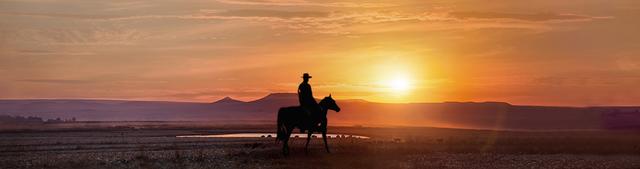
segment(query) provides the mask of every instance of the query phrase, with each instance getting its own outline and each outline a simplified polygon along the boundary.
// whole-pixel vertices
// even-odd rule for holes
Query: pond
[[[276,136],[276,133],[234,133],[230,134],[224,134],[202,135],[183,135],[177,136],[175,137],[196,138],[272,138]],[[343,138],[370,139],[370,137],[357,135],[345,134],[327,134],[328,139],[329,138],[335,138],[339,139]],[[308,134],[292,134],[291,137],[294,138],[306,138]],[[322,134],[314,134],[313,133],[312,138],[322,138]]]

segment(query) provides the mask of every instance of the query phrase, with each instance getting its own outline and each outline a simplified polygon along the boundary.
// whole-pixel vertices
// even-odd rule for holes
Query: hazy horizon
[[[270,93],[263,96],[253,99],[238,99],[233,97],[227,96],[213,100],[205,101],[174,100],[135,99],[106,98],[0,98],[0,101],[9,101],[22,100],[26,101],[31,100],[49,100],[53,101],[60,100],[76,100],[81,101],[85,100],[90,101],[130,101],[153,102],[168,102],[191,103],[214,103],[226,99],[227,97],[235,100],[247,103],[264,99],[273,94],[291,94],[293,95],[297,93]],[[382,104],[432,104],[455,103],[506,103],[510,105],[519,106],[526,106],[559,107],[573,107],[577,108],[598,107],[640,107],[640,105],[586,105],[582,106],[578,105],[551,105],[529,104],[515,104],[507,102],[501,101],[490,100],[482,101],[463,101],[447,100],[443,101],[421,102],[395,102],[373,101],[364,99],[352,98],[347,98],[343,99],[337,99],[337,101],[364,101],[369,103]],[[319,100],[323,97],[314,97]]]

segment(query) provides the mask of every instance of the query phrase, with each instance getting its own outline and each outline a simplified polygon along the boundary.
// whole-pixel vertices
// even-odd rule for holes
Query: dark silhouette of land
[[[427,126],[461,128],[491,129],[532,130],[564,130],[635,129],[640,129],[640,107],[571,107],[513,105],[501,102],[455,102],[433,103],[378,103],[361,100],[337,100],[340,104],[343,112],[327,116],[334,125],[391,126]],[[102,100],[37,99],[33,100],[0,100],[0,115],[25,116],[36,116],[45,119],[53,119],[57,118],[68,119],[74,117],[79,121],[203,121],[238,122],[250,124],[274,124],[278,109],[285,106],[298,105],[298,96],[294,93],[274,93],[257,100],[245,102],[227,98],[211,103],[148,101]]]

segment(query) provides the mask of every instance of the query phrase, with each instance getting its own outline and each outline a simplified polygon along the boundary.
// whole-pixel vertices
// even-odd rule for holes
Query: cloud
[[[274,6],[307,6],[328,7],[332,7],[355,8],[374,8],[389,7],[396,6],[391,4],[385,3],[367,3],[345,2],[338,2],[320,3],[312,2],[301,0],[281,0],[277,1],[273,0],[217,0],[217,2],[228,4],[243,5],[251,5]]]
[[[612,19],[612,16],[593,16],[573,14],[539,13],[532,14],[520,13],[478,12],[420,12],[382,11],[344,12],[297,11],[254,9],[242,9],[240,10],[204,10],[186,15],[132,15],[128,16],[110,15],[96,15],[60,13],[39,13],[17,12],[2,12],[1,15],[27,16],[40,17],[63,18],[93,20],[107,20],[118,21],[148,19],[244,19],[270,21],[282,21],[286,20],[294,22],[326,22],[331,21],[340,22],[363,23],[375,23],[412,20],[417,21],[467,21],[477,19],[481,19],[487,21],[505,19],[542,22],[545,21],[587,21],[597,19]],[[268,18],[278,18],[281,20],[266,19]]]
[[[545,76],[541,77],[533,78],[531,84],[538,85],[561,86],[616,86],[632,86],[637,83],[640,79],[637,75],[627,75],[609,76],[603,75],[593,76],[599,73],[592,73],[588,75],[577,76],[579,75],[567,76]],[[621,73],[614,71],[605,71],[600,74],[612,74]]]
[[[330,14],[327,12],[305,11],[291,11],[271,10],[244,9],[246,10],[241,10],[215,11],[210,13],[211,15],[216,16],[222,16],[245,17],[265,17],[286,18],[284,19],[293,18],[298,18],[321,17],[326,17]]]
[[[272,28],[283,28],[297,31],[303,33],[318,33],[333,34],[372,33],[377,31],[394,30],[386,28],[383,24],[391,24],[398,23],[392,27],[396,29],[402,28],[413,29],[424,31],[448,29],[452,30],[459,29],[504,28],[509,28],[528,29],[540,31],[548,31],[551,27],[546,23],[569,22],[586,22],[598,19],[607,19],[614,18],[607,16],[603,17],[573,14],[521,14],[489,12],[449,12],[445,11],[429,12],[414,12],[387,10],[379,11],[368,11],[346,12],[342,11],[324,12],[299,12],[251,10],[244,10],[213,13],[206,15],[194,15],[182,17],[185,19],[216,19],[239,20],[248,20],[260,22],[268,22]],[[354,29],[363,26],[373,26],[372,28],[366,29]]]
[[[450,12],[449,15],[455,18],[466,20],[467,19],[508,19],[528,21],[534,21],[538,22],[549,21],[583,21],[597,19],[605,19],[614,18],[609,16],[605,17],[596,17],[584,15],[572,14],[543,13],[525,14],[527,13],[513,13],[491,12],[479,12],[474,11],[470,12]]]
[[[105,11],[116,11],[135,10],[139,10],[152,7],[156,3],[145,1],[118,1],[120,2],[115,2],[107,3]]]
[[[18,82],[36,83],[55,84],[80,84],[93,83],[92,81],[82,80],[61,79],[21,79],[23,80],[18,80]]]
[[[21,12],[0,12],[0,15],[15,16],[40,17],[53,18],[72,19],[92,21],[133,21],[153,19],[173,19],[196,20],[245,20],[268,21],[273,21],[285,19],[304,17],[322,16],[327,14],[320,12],[303,12],[305,11],[297,12],[282,11],[268,10],[233,10],[229,11],[211,10],[201,10],[200,12],[196,12],[192,14],[183,14],[179,15],[175,14],[157,15],[106,15],[84,14],[56,13],[43,13]]]
[[[161,14],[121,16],[115,15],[90,15],[55,13],[1,13],[5,15],[11,15],[41,17],[48,17],[112,22],[131,22],[145,20],[159,20],[170,19],[191,21],[208,20],[249,21],[255,24],[261,24],[270,28],[292,30],[301,33],[344,34],[370,33],[378,31],[390,31],[388,27],[380,24],[397,23],[401,26],[395,25],[391,28],[397,29],[401,28],[414,29],[425,31],[431,30],[454,29],[506,28],[528,29],[542,31],[550,30],[548,23],[567,22],[586,22],[598,19],[611,19],[611,16],[592,16],[580,14],[534,13],[512,13],[485,11],[455,12],[448,9],[444,10],[428,9],[417,11],[391,10],[369,10],[347,11],[334,10],[314,11],[310,10],[240,9],[223,10],[219,9],[200,9],[189,14]],[[276,2],[268,1],[222,1],[230,3],[253,4],[310,4],[305,1]],[[355,29],[364,26],[370,26],[373,28],[363,29]],[[141,34],[133,32],[128,32],[132,36]],[[117,35],[127,35],[127,33],[117,33]],[[137,38],[135,37],[120,37],[124,38]]]
[[[31,12],[0,12],[0,15],[17,16],[41,17],[54,18],[78,19],[95,20],[116,18],[119,16],[111,15],[106,15],[86,14],[82,14],[62,13],[51,13]]]
[[[76,56],[80,56],[93,55],[96,53],[90,52],[81,52],[61,51],[44,50],[40,49],[26,49],[24,50],[18,50],[17,52],[18,54],[31,55],[57,55]]]
[[[624,57],[620,57],[615,60],[617,68],[624,71],[633,71],[640,70],[640,62],[638,58],[637,57],[625,56]]]
[[[33,25],[26,26],[22,28],[17,28],[9,27],[0,29],[4,33],[0,35],[0,39],[10,39],[11,44],[32,44],[36,43],[44,46],[30,46],[21,48],[42,48],[48,45],[129,45],[149,37],[151,32],[143,31],[136,29],[131,29],[118,25],[108,24],[108,25],[90,22],[86,23],[69,22],[68,24],[51,26],[42,26],[34,22]],[[45,54],[78,55],[91,55],[91,52],[71,52],[58,49],[55,51],[46,51],[39,49],[35,51],[31,50],[19,50],[18,52],[22,54],[38,55]]]

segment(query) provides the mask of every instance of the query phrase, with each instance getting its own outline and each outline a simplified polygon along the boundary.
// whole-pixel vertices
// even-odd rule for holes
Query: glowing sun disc
[[[396,92],[401,92],[409,90],[410,86],[409,81],[405,78],[397,78],[390,80],[388,85],[390,89]]]

